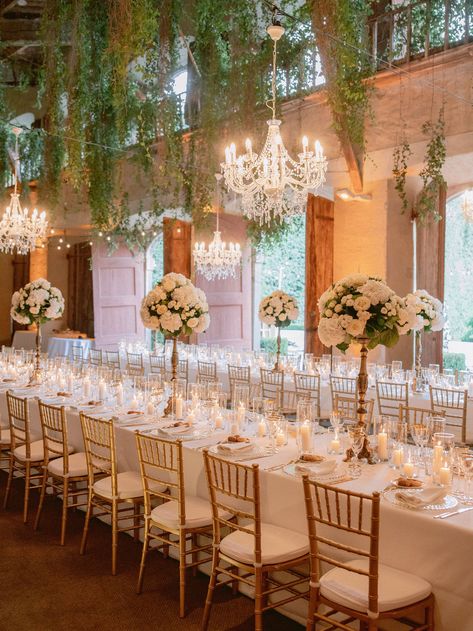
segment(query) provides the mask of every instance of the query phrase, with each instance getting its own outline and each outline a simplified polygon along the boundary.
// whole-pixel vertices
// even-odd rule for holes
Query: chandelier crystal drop
[[[260,225],[276,220],[282,221],[292,216],[304,214],[306,206],[308,192],[317,190],[325,181],[327,163],[321,144],[316,140],[313,152],[309,148],[309,142],[305,135],[302,140],[302,151],[295,161],[290,155],[284,145],[280,132],[281,121],[276,118],[276,82],[277,42],[284,33],[284,28],[273,20],[273,24],[268,27],[267,31],[273,42],[272,99],[271,103],[272,117],[267,123],[269,128],[265,144],[260,154],[253,152],[250,139],[245,140],[246,153],[240,156],[236,156],[236,148],[234,143],[225,149],[225,162],[220,164],[227,188],[242,196],[242,212],[250,219],[259,221]]]
[[[18,144],[18,136],[21,130],[15,127],[14,132],[16,136],[15,155],[14,182],[14,189],[11,195],[11,200],[10,204],[6,209],[0,222],[0,252],[13,253],[24,255],[30,251],[35,249],[37,241],[45,238],[48,224],[44,210],[40,214],[36,208],[30,215],[27,208],[22,208],[17,190],[19,157]]]
[[[462,209],[465,220],[470,223],[473,223],[473,188],[465,191],[463,198],[462,205]]]

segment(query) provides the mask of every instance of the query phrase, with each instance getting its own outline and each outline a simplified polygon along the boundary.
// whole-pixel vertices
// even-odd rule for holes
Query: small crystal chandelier
[[[463,198],[462,205],[462,209],[465,220],[470,223],[473,223],[473,188],[465,191]]]
[[[242,253],[239,243],[228,243],[221,241],[221,233],[219,230],[219,208],[217,205],[216,216],[216,228],[213,239],[209,244],[207,250],[204,242],[199,243],[195,243],[193,255],[197,272],[204,276],[209,281],[217,279],[235,278],[237,269],[241,266]],[[222,176],[218,173],[216,176],[217,182]]]
[[[16,248],[16,253],[23,255],[27,254],[31,250],[35,249],[37,240],[45,238],[48,225],[44,211],[39,214],[35,208],[30,216],[27,208],[22,209],[17,191],[19,158],[18,137],[21,132],[20,128],[15,127],[13,130],[16,136],[14,163],[14,189],[11,195],[11,200],[10,204],[6,209],[0,222],[0,252],[13,253]]]
[[[273,23],[266,29],[273,42],[272,98],[271,103],[272,119],[267,121],[269,128],[265,144],[260,155],[254,153],[249,138],[245,142],[246,154],[237,157],[234,143],[225,149],[225,162],[221,163],[221,167],[227,188],[242,196],[242,211],[248,218],[259,221],[260,225],[270,222],[275,219],[282,220],[305,212],[308,192],[319,188],[325,181],[327,162],[319,141],[315,142],[314,151],[309,150],[307,136],[302,138],[302,152],[298,154],[298,161],[292,159],[284,145],[280,133],[281,121],[276,119],[276,78],[277,42],[285,32],[274,16]]]

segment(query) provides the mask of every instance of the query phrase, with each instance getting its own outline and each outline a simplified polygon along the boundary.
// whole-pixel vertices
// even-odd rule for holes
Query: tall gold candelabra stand
[[[277,327],[278,331],[277,340],[277,344],[276,361],[274,365],[273,372],[279,372],[281,369],[281,363],[280,359],[281,353],[281,327]]]
[[[172,337],[173,345],[171,360],[171,387],[172,391],[164,411],[164,416],[168,416],[172,413],[175,408],[175,403],[177,391],[177,384],[178,362],[177,337]]]
[[[422,373],[422,331],[415,331],[415,367],[414,365],[415,373],[415,377],[412,390],[415,392],[423,392],[425,388],[425,384],[424,379]]]
[[[41,326],[39,322],[36,325],[35,349],[34,360],[34,365],[32,373],[29,381],[29,385],[37,385],[41,384],[42,380],[41,359]]]
[[[358,455],[358,459],[367,459],[368,463],[373,464],[375,463],[367,434],[367,410],[365,404],[366,394],[368,387],[368,381],[367,362],[369,337],[359,337],[357,341],[361,344],[360,357],[360,367],[357,382],[357,396],[358,400],[357,417],[357,427],[363,432],[364,438],[363,447]],[[353,450],[349,448],[346,454],[347,461],[353,457]]]

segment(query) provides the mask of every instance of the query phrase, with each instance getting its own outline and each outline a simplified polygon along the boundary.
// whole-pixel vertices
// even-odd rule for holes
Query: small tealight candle
[[[136,410],[138,407],[138,401],[136,397],[137,396],[134,396],[130,404],[130,408],[133,410]]]
[[[148,400],[146,407],[146,413],[149,417],[150,416],[154,415],[155,410],[153,402],[150,400]]]
[[[277,446],[281,446],[284,445],[285,441],[285,437],[283,432],[281,430],[277,432],[276,439],[276,444]]]
[[[340,449],[340,440],[338,436],[339,435],[335,433],[333,438],[330,443],[330,451],[333,453],[338,453]]]
[[[403,464],[403,471],[406,477],[408,478],[412,478],[414,473],[414,463],[413,463],[409,460]]]
[[[441,467],[439,471],[439,483],[443,486],[450,486],[452,481],[452,476],[451,469],[445,464]]]
[[[266,425],[263,419],[258,424],[258,428],[257,432],[259,437],[264,437],[266,432]]]
[[[223,427],[223,418],[221,414],[218,414],[215,419],[215,428],[220,429]]]
[[[397,467],[400,467],[403,461],[403,450],[402,448],[398,448],[393,450],[393,465]]]
[[[191,409],[188,414],[187,416],[187,420],[189,424],[193,424],[195,421],[195,412]]]
[[[386,431],[382,431],[378,433],[378,456],[380,460],[384,461],[388,459],[388,437]]]

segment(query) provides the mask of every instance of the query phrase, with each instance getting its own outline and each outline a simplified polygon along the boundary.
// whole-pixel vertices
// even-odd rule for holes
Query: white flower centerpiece
[[[175,398],[178,360],[177,339],[180,335],[189,335],[193,333],[202,333],[207,329],[210,323],[209,309],[205,293],[200,289],[195,287],[191,281],[183,275],[178,273],[167,273],[144,298],[141,307],[141,316],[144,326],[150,329],[160,331],[167,337],[173,339],[172,366],[172,373],[173,393],[165,413],[169,413]]]
[[[357,385],[358,395],[358,424],[361,431],[365,432],[366,422],[365,396],[368,384],[367,363],[367,351],[381,345],[391,348],[398,342],[400,336],[409,333],[415,320],[414,310],[386,284],[383,279],[362,274],[352,274],[334,283],[319,299],[320,321],[317,333],[322,343],[327,346],[335,346],[344,352],[354,343],[362,344],[360,354],[361,359]],[[365,435],[363,448],[358,457],[372,461],[368,440]]]
[[[422,332],[435,332],[440,331],[444,328],[445,320],[442,301],[432,296],[426,290],[420,289],[406,295],[405,300],[406,306],[411,314],[412,322],[412,329],[415,335],[415,361],[414,366],[416,374],[414,388],[415,392],[421,392],[426,388],[422,374]]]
[[[258,313],[260,321],[269,326],[274,326],[278,328],[277,341],[277,351],[276,362],[274,368],[275,372],[281,370],[280,359],[281,335],[281,328],[286,328],[299,317],[299,311],[297,301],[294,297],[280,290],[276,290],[261,300]]]
[[[57,287],[53,287],[50,282],[41,278],[26,284],[23,288],[13,294],[10,314],[13,320],[24,325],[36,324],[36,339],[35,362],[34,369],[30,380],[30,384],[38,384],[42,381],[40,362],[41,325],[48,321],[62,317],[65,305],[63,296],[61,292]]]

